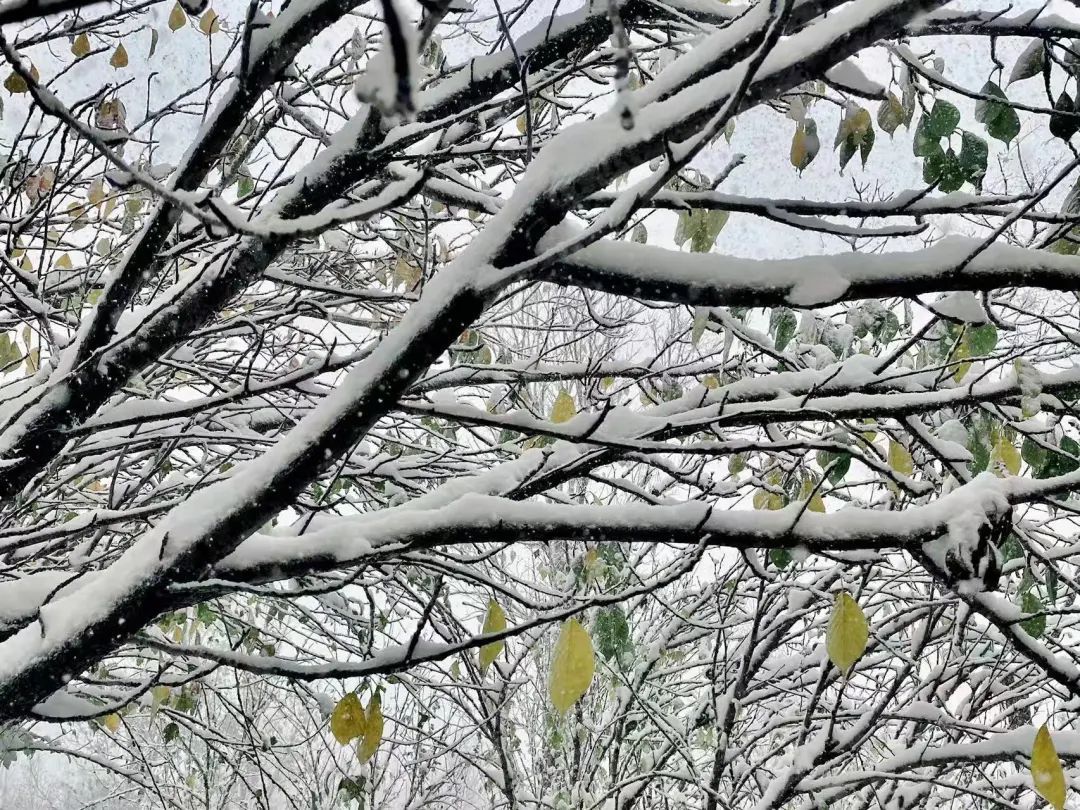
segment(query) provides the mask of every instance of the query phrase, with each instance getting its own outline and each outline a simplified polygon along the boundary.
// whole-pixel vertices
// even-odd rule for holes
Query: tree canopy
[[[0,3],[0,228],[0,762],[34,770],[58,755],[94,774],[85,806],[188,808],[426,808],[775,810],[1065,807],[1080,755],[1080,654],[1077,649],[1080,344],[1080,12],[1071,4],[875,0],[606,0],[574,4],[533,0],[210,0],[10,0]]]

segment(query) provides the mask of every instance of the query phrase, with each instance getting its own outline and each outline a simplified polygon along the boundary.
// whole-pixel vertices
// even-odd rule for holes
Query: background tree
[[[0,750],[6,764],[58,753],[96,769],[98,806],[635,808],[1031,806],[1035,791],[1060,810],[1079,754],[1080,665],[1075,647],[1076,486],[1080,485],[1077,254],[1080,24],[1070,6],[957,6],[938,0],[760,0],[751,4],[634,0],[586,5],[316,0],[199,6],[189,1],[86,3],[0,5],[4,67],[0,361]]]

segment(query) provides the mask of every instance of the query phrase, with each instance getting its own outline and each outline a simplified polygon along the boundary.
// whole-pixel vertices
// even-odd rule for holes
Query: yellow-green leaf
[[[1049,731],[1047,725],[1043,724],[1036,733],[1031,755],[1031,773],[1035,790],[1057,810],[1064,810],[1066,798],[1066,786],[1063,770]]]
[[[71,47],[71,53],[78,58],[82,58],[91,52],[91,46],[87,33],[82,33],[75,38]]]
[[[381,701],[377,694],[370,701],[366,715],[366,722],[361,742],[358,748],[358,758],[361,763],[367,762],[375,753],[382,738],[384,722],[381,712]]]
[[[498,603],[493,599],[489,602],[482,630],[484,634],[504,631],[507,626],[505,613]],[[495,660],[505,647],[505,642],[500,640],[491,642],[482,646],[479,653],[479,662],[482,675]]]
[[[895,471],[906,476],[910,476],[914,470],[913,460],[909,451],[900,443],[890,438],[888,453],[888,462],[890,467]]]
[[[117,69],[123,68],[127,66],[129,62],[126,50],[122,42],[120,42],[115,50],[110,59],[110,65]]]
[[[367,723],[367,719],[363,707],[355,693],[349,693],[342,698],[335,707],[330,717],[330,729],[334,737],[340,744],[345,745],[352,740],[365,734]]]
[[[993,449],[992,456],[992,460],[996,461],[1012,475],[1019,475],[1022,457],[1020,452],[1004,435],[1000,436]]]
[[[119,730],[121,723],[120,715],[115,713],[111,713],[102,718],[102,725],[111,733],[115,733]]]
[[[562,389],[557,396],[553,404],[550,415],[550,420],[555,423],[562,423],[568,421],[576,415],[576,407],[572,396],[566,391]]]
[[[569,709],[584,695],[592,681],[595,665],[595,654],[590,636],[576,619],[570,619],[564,623],[554,649],[549,684],[549,693],[555,709],[562,715]]]
[[[68,253],[63,253],[57,260],[55,264],[55,268],[67,270],[72,269],[73,266],[72,261]]]
[[[860,607],[847,591],[841,591],[836,597],[826,636],[827,653],[830,661],[845,674],[864,653],[868,639],[868,623]]]
[[[173,32],[183,27],[187,21],[187,17],[180,3],[176,2],[170,13],[168,20],[169,27]]]
[[[209,36],[220,31],[220,23],[217,13],[212,9],[208,9],[201,18],[199,24],[200,31]]]

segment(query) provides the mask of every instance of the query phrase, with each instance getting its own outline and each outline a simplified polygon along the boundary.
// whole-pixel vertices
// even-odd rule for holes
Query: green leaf
[[[1057,600],[1058,592],[1058,586],[1059,578],[1056,569],[1052,566],[1048,566],[1045,575],[1045,585],[1048,598],[1052,603]]]
[[[925,157],[923,167],[922,178],[925,183],[929,184],[933,184],[938,182],[944,170],[945,158],[945,152],[935,142],[934,146],[936,151],[931,150]]]
[[[629,625],[624,611],[619,605],[599,610],[594,623],[593,636],[597,651],[605,660],[618,659],[624,652],[628,652],[632,647]]]
[[[826,453],[829,456],[822,468],[827,471],[826,479],[835,486],[841,483],[849,470],[851,463],[851,455],[847,453],[834,454],[832,453]],[[821,455],[819,452],[818,460],[820,465],[822,460]]]
[[[769,551],[769,559],[778,570],[784,571],[791,562],[793,558],[789,550],[785,548],[774,548]]]
[[[961,116],[957,107],[949,102],[937,99],[926,119],[926,132],[932,138],[938,139],[951,135],[959,123]]]
[[[960,189],[966,180],[959,158],[950,147],[945,153],[938,184],[939,190],[944,193],[950,193]]]
[[[981,186],[981,182],[986,173],[988,160],[988,146],[985,140],[965,130],[962,136],[962,144],[959,156],[960,166],[966,180],[976,187]]]
[[[1068,143],[1080,128],[1076,114],[1076,106],[1074,100],[1068,92],[1063,90],[1054,105],[1054,112],[1050,115],[1049,127],[1050,133]]]
[[[1035,39],[1027,47],[1014,65],[1009,77],[1007,84],[1010,85],[1015,82],[1031,78],[1037,75],[1043,70],[1045,57],[1044,46],[1041,39]]]
[[[710,311],[708,307],[697,307],[695,310],[691,332],[691,341],[692,345],[697,346],[705,331],[709,318]]]
[[[798,324],[797,317],[790,309],[782,307],[774,308],[770,316],[770,327],[774,333],[775,347],[778,351],[783,351],[795,334]]]
[[[922,157],[926,157],[933,154],[938,154],[942,152],[940,144],[940,137],[932,135],[929,126],[929,118],[925,113],[920,119],[915,132],[913,140],[913,149],[915,156]]]
[[[996,327],[991,323],[967,328],[966,336],[971,355],[976,357],[988,355],[996,347],[998,336]]]
[[[1074,472],[1080,465],[1080,461],[1065,456],[1057,452],[1048,455],[1046,462],[1036,473],[1036,477],[1041,479],[1054,477]],[[1080,457],[1080,444],[1068,437],[1063,437],[1060,443],[1060,450],[1064,453]]]
[[[1003,561],[1006,562],[1024,557],[1023,548],[1018,537],[1011,531],[1006,540],[1001,546],[1000,550]]]
[[[1033,638],[1038,639],[1044,634],[1046,626],[1046,615],[1039,615],[1023,620],[1020,624],[1024,631]],[[1042,613],[1045,608],[1038,596],[1029,590],[1022,595],[1021,608],[1025,613]]]
[[[1032,470],[1037,471],[1041,469],[1046,462],[1047,458],[1047,450],[1041,445],[1029,437],[1025,437],[1022,443],[1021,453],[1022,460],[1030,466]]]
[[[1002,89],[995,83],[988,81],[981,89],[980,94],[1002,99],[1002,102],[981,99],[976,103],[975,116],[978,122],[985,124],[989,135],[994,138],[1008,144],[1019,134],[1021,128],[1019,118],[1015,110],[1008,104],[1006,95]]]

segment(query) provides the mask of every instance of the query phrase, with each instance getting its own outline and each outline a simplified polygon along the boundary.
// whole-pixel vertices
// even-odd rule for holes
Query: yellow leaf
[[[526,118],[524,114],[517,116],[516,123],[516,127],[519,133],[523,135],[527,132],[527,122]]]
[[[377,694],[371,700],[367,711],[365,727],[363,731],[362,739],[358,749],[358,758],[361,763],[367,762],[375,753],[382,738],[384,721],[382,716],[380,699]]]
[[[703,385],[708,389],[713,390],[719,388],[719,382],[715,375],[706,375],[703,379]]]
[[[152,688],[152,695],[154,703],[159,705],[167,702],[171,695],[171,691],[170,687],[164,685],[160,685]]]
[[[110,65],[117,69],[123,68],[127,66],[129,61],[127,53],[123,43],[120,43],[115,50],[110,59]]]
[[[366,717],[363,707],[355,693],[349,693],[342,698],[335,707],[330,717],[330,731],[340,744],[345,745],[352,740],[365,734],[366,724]]]
[[[28,92],[28,87],[27,83],[23,77],[14,71],[4,80],[4,88],[13,94],[20,94]]]
[[[868,639],[868,623],[859,605],[846,591],[841,591],[836,598],[826,635],[826,646],[829,659],[837,668],[846,673],[864,653]]]
[[[99,204],[106,199],[106,194],[104,188],[104,183],[102,179],[98,178],[91,182],[87,192],[88,200],[95,205]]]
[[[81,58],[87,55],[91,49],[90,41],[86,33],[81,33],[74,41],[71,47],[71,53],[78,58]]]
[[[550,415],[550,420],[556,424],[568,421],[575,416],[576,412],[575,404],[571,395],[566,390],[561,390],[557,396],[553,404]]]
[[[822,498],[820,494],[815,493],[810,499],[808,509],[810,511],[821,513],[825,513],[826,509]]]
[[[200,31],[209,36],[220,31],[220,23],[217,13],[211,8],[206,11],[201,18],[199,24]]]
[[[121,721],[119,714],[111,713],[102,718],[102,723],[107,730],[111,733],[116,733],[120,727]]]
[[[992,460],[998,461],[1010,474],[1014,476],[1019,475],[1021,464],[1021,453],[1003,434],[998,440],[994,447],[992,454]]]
[[[69,270],[67,269],[72,269],[73,265],[70,257],[67,253],[63,253],[57,260],[55,264],[55,268]]]
[[[169,27],[173,32],[183,27],[187,21],[187,17],[184,10],[178,1],[176,3],[170,13],[168,20]]]
[[[890,439],[888,451],[888,462],[890,467],[895,471],[901,474],[909,476],[913,473],[914,469],[912,456],[904,446],[893,439]]]
[[[561,716],[580,699],[588,689],[594,674],[595,658],[592,642],[587,632],[576,619],[571,619],[564,623],[554,649],[549,685],[549,691],[552,703]]]
[[[1035,790],[1057,810],[1064,810],[1066,798],[1066,786],[1063,770],[1049,731],[1047,725],[1043,724],[1036,733],[1031,755],[1031,772]]]
[[[484,634],[504,631],[507,626],[505,613],[499,604],[493,599],[489,602],[482,630]],[[479,652],[479,662],[482,675],[503,650],[506,642],[500,640],[491,642],[482,646]]]
[[[420,268],[412,264],[403,258],[398,257],[393,269],[395,278],[398,282],[403,284],[410,290],[414,289],[419,282],[422,276],[422,272]]]

